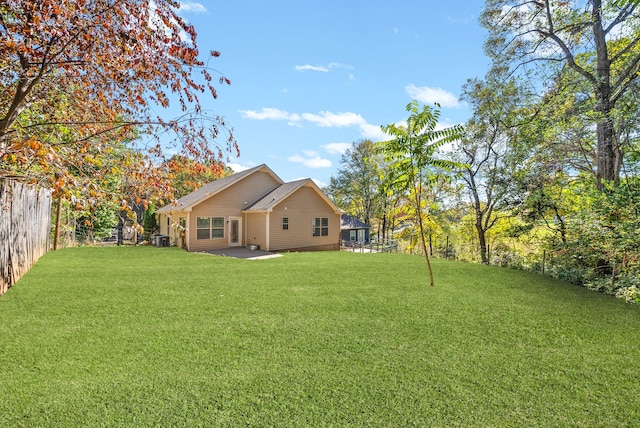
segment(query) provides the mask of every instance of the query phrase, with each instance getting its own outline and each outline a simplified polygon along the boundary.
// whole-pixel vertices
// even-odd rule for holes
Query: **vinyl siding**
[[[168,235],[169,229],[167,225],[167,221],[168,217],[170,220],[170,216],[165,214],[159,214],[157,220],[159,227],[159,234],[161,234]]]
[[[341,233],[341,240],[342,240],[348,243],[351,242],[351,231],[353,230],[357,232],[356,242],[362,243],[369,243],[370,241],[370,229],[357,229],[353,228],[355,229],[350,229],[342,230]],[[360,231],[364,231],[364,236],[365,240],[364,242],[360,242],[359,239]]]
[[[159,234],[169,236],[170,245],[179,245],[179,233],[174,227],[170,227],[175,223],[179,223],[180,218],[188,218],[188,213],[179,211],[177,211],[170,214],[160,214],[158,218],[159,230]]]
[[[340,214],[336,214],[334,210],[310,187],[303,187],[277,205],[270,214],[270,225],[269,236],[270,244],[268,250],[273,251],[324,246],[339,243],[340,235]],[[329,227],[328,236],[312,237],[312,220],[316,217],[324,217],[328,218]],[[282,217],[289,217],[289,230],[282,230]]]
[[[271,175],[265,172],[257,171],[239,182],[193,207],[188,220],[189,246],[188,251],[203,251],[228,247],[228,225],[227,220],[231,217],[245,217],[240,213],[244,208],[268,193],[279,185]],[[225,227],[224,238],[212,239],[197,239],[197,217],[225,217]],[[244,246],[246,241],[244,233],[248,228],[243,227],[243,235],[241,241]]]
[[[267,227],[266,229],[267,214],[259,212],[260,213],[249,213],[245,215],[246,231],[245,242],[248,244],[255,244],[259,245],[260,249],[267,249],[266,234]]]

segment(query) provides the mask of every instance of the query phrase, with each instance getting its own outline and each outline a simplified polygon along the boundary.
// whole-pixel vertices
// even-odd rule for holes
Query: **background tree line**
[[[414,151],[406,148],[389,157],[389,147],[402,139],[394,124],[383,128],[389,134],[389,142],[357,141],[343,156],[339,172],[326,189],[340,207],[366,221],[370,218],[376,236],[401,238],[407,251],[444,255],[464,260],[539,271],[634,301],[640,300],[640,266],[638,262],[640,242],[640,145],[638,141],[638,77],[640,70],[640,15],[637,1],[595,1],[581,2],[488,0],[480,21],[489,34],[485,48],[492,65],[485,78],[472,78],[462,87],[462,99],[471,106],[472,116],[460,130],[451,130],[455,138]],[[417,179],[419,185],[399,187],[397,177],[401,163],[417,163],[422,156],[428,158],[409,179]],[[419,131],[418,136],[433,136],[434,128]],[[417,236],[430,245],[415,245]],[[366,182],[367,192],[360,191]]]
[[[64,211],[77,223],[102,236],[118,221],[135,225],[152,203],[165,204],[184,188],[191,188],[203,177],[216,177],[225,173],[224,158],[227,153],[239,154],[237,143],[222,117],[205,112],[203,105],[205,98],[217,98],[214,76],[220,84],[230,84],[229,79],[208,67],[203,57],[215,58],[221,54],[215,51],[203,55],[199,50],[196,29],[178,14],[179,3],[168,0],[79,1],[59,0],[11,0],[0,3],[0,177],[11,177],[51,188],[57,203],[57,226]],[[178,116],[166,114],[170,105],[178,105]]]

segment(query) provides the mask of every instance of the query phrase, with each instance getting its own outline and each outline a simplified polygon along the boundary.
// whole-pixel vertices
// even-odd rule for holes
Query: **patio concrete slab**
[[[206,251],[206,253],[218,256],[231,257],[244,259],[251,260],[256,260],[280,257],[283,255],[281,254],[275,253],[257,249],[258,250],[250,250],[244,247],[232,247],[223,249]]]

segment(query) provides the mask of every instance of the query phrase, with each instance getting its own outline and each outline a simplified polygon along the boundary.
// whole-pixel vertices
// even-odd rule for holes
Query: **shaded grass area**
[[[533,274],[434,259],[436,287],[429,287],[423,258],[399,254],[291,253],[275,259],[251,261],[189,253],[173,248],[70,248],[45,255],[0,301],[0,426],[545,426],[634,426],[640,419],[639,308],[609,297]]]

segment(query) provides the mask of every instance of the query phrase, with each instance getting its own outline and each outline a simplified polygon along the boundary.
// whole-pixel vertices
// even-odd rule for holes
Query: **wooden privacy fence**
[[[51,192],[45,189],[38,189],[34,187],[14,180],[0,178],[0,295],[4,294],[40,257],[47,252],[49,247],[52,197]]]

